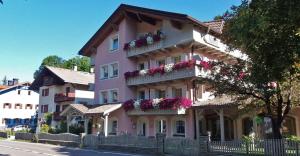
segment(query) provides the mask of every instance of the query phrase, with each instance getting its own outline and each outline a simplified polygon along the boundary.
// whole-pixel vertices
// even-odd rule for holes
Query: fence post
[[[164,154],[164,143],[166,135],[167,134],[162,133],[158,133],[156,134],[157,146],[157,154],[162,155]]]
[[[249,144],[248,140],[244,142],[246,142],[246,153],[248,156],[249,152]]]
[[[296,142],[296,156],[299,156],[299,144],[300,143]]]
[[[200,150],[200,155],[207,155],[208,152],[210,152],[210,147],[209,149],[210,144],[208,143],[210,143],[209,138],[208,136],[199,136],[199,144],[200,148],[199,146]]]

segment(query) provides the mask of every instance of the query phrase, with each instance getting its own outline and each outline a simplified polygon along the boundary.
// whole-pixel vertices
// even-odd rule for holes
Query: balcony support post
[[[104,132],[105,136],[108,136],[108,115],[105,116],[104,127]]]
[[[84,124],[84,132],[87,136],[88,132],[88,126],[89,118],[87,117],[85,117]]]

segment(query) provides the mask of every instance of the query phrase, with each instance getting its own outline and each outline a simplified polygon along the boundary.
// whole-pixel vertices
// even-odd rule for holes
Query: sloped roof
[[[31,84],[28,82],[22,82],[24,83],[19,83],[15,85],[11,86],[6,86],[6,88],[0,90],[0,94],[2,94],[8,92],[12,90],[18,89],[24,86],[28,86],[28,88]]]
[[[220,33],[222,33],[222,31],[225,21],[223,20],[214,20],[212,21],[208,21],[203,23],[207,25],[208,25],[210,29],[212,29]]]
[[[74,109],[81,113],[82,115],[86,115],[101,114],[105,114],[113,111],[121,107],[121,104],[110,104],[96,105],[92,105],[74,104],[70,104],[61,114],[62,116],[66,114],[70,109]]]
[[[167,19],[169,19],[177,22],[186,23],[190,23],[204,30],[208,30],[208,25],[195,19],[192,17],[186,14],[177,13],[164,11],[134,6],[131,5],[121,4],[105,22],[98,30],[89,40],[80,50],[78,53],[81,55],[89,56],[91,52],[90,51],[102,42],[109,33],[113,30],[112,25],[117,24],[126,16],[125,14],[129,12],[131,13],[138,14],[144,14],[148,16],[152,16],[156,18]],[[216,31],[215,29],[211,29],[210,33],[216,35],[220,35],[220,31]]]
[[[80,71],[76,71],[68,69],[53,67],[49,66],[45,66],[45,68],[49,69],[49,70],[60,78],[66,83],[70,83],[77,84],[87,85],[93,83],[94,83],[94,74],[92,73],[84,72]]]
[[[193,104],[193,107],[223,107],[234,106],[235,104],[235,102],[232,97],[224,95],[225,96],[219,96],[209,100],[202,101],[198,101]]]

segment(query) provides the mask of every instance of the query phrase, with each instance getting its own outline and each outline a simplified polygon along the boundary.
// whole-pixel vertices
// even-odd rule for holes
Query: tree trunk
[[[277,118],[272,117],[271,120],[272,118],[272,126],[273,132],[272,139],[282,139],[282,135],[280,129],[281,131],[281,124],[280,120],[282,120]]]

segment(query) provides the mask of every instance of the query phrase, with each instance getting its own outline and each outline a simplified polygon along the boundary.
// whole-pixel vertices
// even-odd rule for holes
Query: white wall
[[[30,91],[30,95],[28,95],[28,91],[30,90],[21,90],[20,96],[18,93],[18,89],[5,93],[1,95],[0,96],[0,127],[5,126],[5,121],[4,123],[2,119],[8,118],[11,119],[19,118],[22,119],[31,118],[31,116],[35,115],[37,106],[39,102],[39,94],[33,91]],[[11,104],[11,108],[3,108],[4,103],[9,103]],[[15,104],[16,104],[18,103],[22,104],[22,109],[18,109],[20,108],[15,109]],[[26,104],[32,104],[32,109],[27,108],[26,110],[25,108]]]
[[[75,103],[87,102],[85,103],[89,104],[94,104],[94,92],[92,91],[76,90],[75,91]]]

